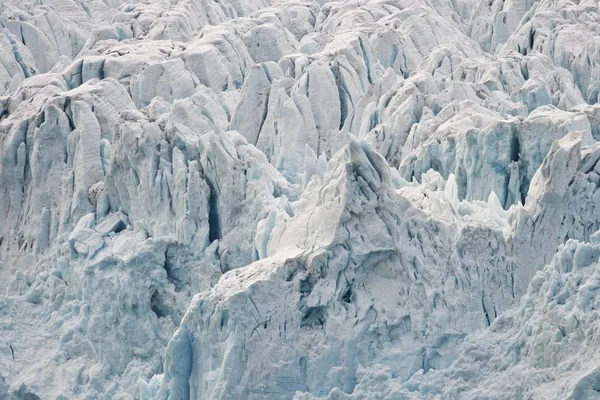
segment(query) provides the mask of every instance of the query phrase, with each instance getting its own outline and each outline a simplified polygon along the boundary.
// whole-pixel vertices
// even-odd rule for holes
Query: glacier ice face
[[[599,5],[593,0],[422,1],[406,0],[333,1],[195,0],[125,2],[121,0],[5,0],[0,5],[0,291],[0,397],[143,399],[497,398],[524,393],[533,398],[593,398],[599,387],[593,356],[600,200]]]
[[[588,167],[580,171],[582,134],[568,136],[555,143],[533,179],[525,207],[504,211],[494,194],[487,202],[459,203],[455,178],[447,182],[436,172],[426,174],[420,187],[394,185],[382,156],[364,144],[353,141],[331,161],[322,181],[316,180],[305,190],[296,215],[273,227],[265,259],[225,275],[211,291],[196,296],[176,335],[192,335],[198,366],[185,370],[185,379],[165,374],[156,398],[169,398],[169,394],[183,390],[193,398],[290,398],[298,391],[321,397],[339,392],[353,393],[361,374],[359,366],[381,369],[391,379],[401,382],[421,373],[447,368],[456,360],[471,332],[486,328],[528,290],[526,283],[554,252],[564,230],[555,231],[561,223],[585,214],[580,209],[568,211],[562,203],[577,184],[573,180],[576,175],[585,187]],[[186,358],[170,345],[165,370],[183,370]],[[575,220],[566,236],[583,236]],[[598,227],[598,217],[592,215],[584,224]],[[207,359],[202,354],[214,354]]]
[[[597,330],[596,295],[599,248],[597,234],[588,243],[570,240],[563,244],[550,263],[531,280],[528,291],[523,297],[519,306],[500,315],[486,331],[473,334],[466,338],[461,354],[450,369],[435,371],[427,375],[414,377],[403,385],[391,381],[388,369],[363,371],[362,379],[351,398],[377,391],[385,394],[390,398],[421,398],[420,392],[432,397],[441,395],[469,399],[485,397],[495,399],[525,395],[534,398],[592,399],[598,395],[598,368],[593,361],[596,347],[590,339]]]
[[[361,363],[379,363],[393,370],[396,377],[407,378],[422,368],[442,368],[454,360],[457,343],[471,330],[484,327],[513,300],[512,262],[507,256],[507,243],[501,232],[504,222],[498,215],[489,219],[492,228],[472,222],[491,209],[486,202],[471,210],[467,219],[449,212],[439,221],[427,207],[450,208],[443,178],[432,173],[432,203],[418,208],[407,199],[423,198],[423,193],[413,188],[395,188],[385,160],[371,148],[353,140],[333,157],[321,182],[313,180],[301,198],[297,213],[280,227],[275,223],[267,248],[268,257],[244,268],[228,272],[211,291],[195,297],[167,351],[166,371],[157,398],[174,398],[173,393],[188,393],[193,398],[291,398],[298,389],[322,396],[337,387],[350,393],[356,384],[356,370]],[[191,369],[186,356],[190,348],[194,355],[214,354],[210,357],[197,357]],[[182,348],[180,337],[192,337],[192,343]],[[445,276],[461,276],[446,281]]]

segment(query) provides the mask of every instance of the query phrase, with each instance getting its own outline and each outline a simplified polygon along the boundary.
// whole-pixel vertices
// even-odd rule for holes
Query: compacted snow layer
[[[0,399],[252,399],[597,398],[600,388],[597,345],[600,251],[600,7],[596,0],[435,0],[306,1],[250,0],[144,0],[5,0],[0,3],[0,292]]]

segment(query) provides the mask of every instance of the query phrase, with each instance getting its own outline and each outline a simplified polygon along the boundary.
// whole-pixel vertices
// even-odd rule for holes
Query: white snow
[[[293,1],[289,0],[142,0],[3,0],[0,6],[0,399],[381,399],[470,398],[594,399],[600,391],[597,339],[600,257],[600,10],[597,0],[456,0]]]

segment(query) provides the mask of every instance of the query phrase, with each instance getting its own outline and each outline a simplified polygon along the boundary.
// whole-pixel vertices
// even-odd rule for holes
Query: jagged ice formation
[[[0,332],[0,398],[14,399],[468,399],[595,399],[600,391],[597,338],[600,263],[600,6],[596,0],[371,0],[349,1],[233,0],[5,0],[0,3]]]

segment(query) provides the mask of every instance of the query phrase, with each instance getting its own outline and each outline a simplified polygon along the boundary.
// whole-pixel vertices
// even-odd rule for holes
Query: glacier
[[[599,399],[598,345],[600,281],[600,6],[596,0],[327,0],[1,0],[0,5],[0,399],[254,399]]]

